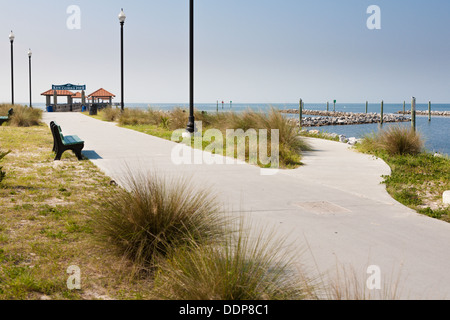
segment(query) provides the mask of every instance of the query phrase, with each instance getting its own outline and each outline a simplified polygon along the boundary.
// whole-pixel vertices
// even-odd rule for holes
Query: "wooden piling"
[[[384,102],[382,99],[381,104],[381,109],[380,120],[380,124],[383,125],[384,119]]]
[[[414,97],[412,97],[411,110],[411,118],[412,128],[415,132],[416,130],[416,98]]]
[[[302,99],[300,99],[299,106],[299,126],[301,129],[302,125],[302,117],[303,107],[303,103]]]
[[[406,108],[405,110],[406,106],[406,101],[404,101],[403,104],[403,114],[407,113],[406,112]]]
[[[368,111],[368,101],[366,101],[365,112],[367,115]]]
[[[428,121],[431,121],[431,101],[429,101],[428,104]]]
[[[329,110],[329,102],[327,100],[327,113]]]

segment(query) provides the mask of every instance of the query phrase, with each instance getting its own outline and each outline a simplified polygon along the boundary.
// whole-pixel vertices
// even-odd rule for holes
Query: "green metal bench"
[[[50,124],[50,127],[53,135],[54,141],[53,151],[56,153],[55,161],[60,160],[62,155],[65,151],[69,150],[73,151],[76,156],[77,156],[78,160],[83,160],[82,153],[81,153],[84,146],[84,141],[77,136],[76,135],[64,136],[61,129],[59,125],[52,121]]]
[[[11,109],[13,108],[9,109],[8,114],[8,116],[0,116],[0,126],[5,122],[9,121],[11,116],[13,115],[13,109]]]

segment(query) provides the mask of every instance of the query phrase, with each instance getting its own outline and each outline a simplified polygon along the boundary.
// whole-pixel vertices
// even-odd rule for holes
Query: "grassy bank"
[[[389,130],[366,136],[363,140],[361,144],[357,145],[357,149],[362,152],[372,154],[384,160],[390,167],[392,172],[390,176],[384,177],[387,190],[392,197],[401,203],[419,212],[428,216],[450,222],[450,206],[443,204],[442,199],[443,192],[450,189],[450,159],[446,156],[439,156],[426,152],[423,148],[423,141],[419,134],[416,134],[407,128],[403,129],[394,127]]]

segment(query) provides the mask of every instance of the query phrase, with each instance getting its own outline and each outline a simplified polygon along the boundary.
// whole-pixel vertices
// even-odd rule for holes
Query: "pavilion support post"
[[[57,104],[57,92],[58,91],[54,90],[54,95],[53,96],[54,100],[53,98],[54,102],[54,107],[56,110]]]
[[[70,112],[74,111],[73,110],[73,100],[71,96],[68,96],[68,103],[70,108]]]

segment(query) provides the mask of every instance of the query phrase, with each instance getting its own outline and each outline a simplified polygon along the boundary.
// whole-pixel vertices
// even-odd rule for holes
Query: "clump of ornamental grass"
[[[113,247],[121,255],[133,262],[138,271],[148,271],[152,269],[157,258],[166,256],[171,251],[178,247],[183,247],[193,244],[220,238],[224,231],[224,218],[220,211],[220,206],[215,195],[208,190],[197,188],[186,179],[169,179],[163,178],[153,173],[153,174],[135,176],[130,174],[125,183],[126,189],[116,187],[106,198],[103,208],[94,219],[97,230],[103,243]]]
[[[299,128],[287,118],[277,109],[271,108],[268,113],[250,111],[245,117],[246,121],[244,122],[249,124],[253,122],[257,129],[266,129],[270,142],[272,138],[272,130],[276,130],[278,131],[280,164],[284,167],[291,167],[301,164],[301,153],[312,149],[300,134]]]
[[[20,105],[14,105],[2,104],[0,107],[0,115],[5,116],[8,114],[8,110],[12,108],[13,110],[13,114],[10,118],[10,120],[6,123],[10,126],[21,127],[28,127],[40,125],[41,123],[43,111],[39,109],[31,108],[26,106]]]
[[[271,233],[261,233],[255,237],[245,233],[242,227],[235,233],[230,233],[223,242],[217,245],[196,245],[188,247],[180,247],[173,251],[169,258],[159,264],[154,283],[155,296],[162,299],[177,300],[296,300],[310,298],[313,291],[311,286],[298,275],[293,264],[293,256],[289,254],[283,246],[286,241],[271,237]]]
[[[150,108],[146,110],[138,109],[131,109],[127,108],[120,114],[119,121],[119,125],[159,125],[161,122],[161,117],[165,115],[160,111],[154,110]]]
[[[424,145],[423,139],[420,134],[410,128],[402,126],[392,126],[387,129],[380,132],[380,134],[378,138],[378,142],[381,148],[391,155],[406,155],[404,154],[415,155],[421,153],[423,149]]]
[[[254,110],[249,109],[241,113],[237,114],[233,112],[230,112],[227,121],[227,129],[242,129],[246,131],[250,129],[261,129],[261,117],[262,113],[255,112]]]
[[[301,153],[311,149],[308,143],[300,135],[299,128],[291,121],[287,118],[277,109],[271,108],[269,113],[259,112],[249,109],[241,113],[237,113],[231,112],[221,113],[209,116],[208,120],[211,127],[216,128],[225,133],[227,129],[241,129],[245,131],[251,129],[255,129],[258,134],[261,129],[267,130],[268,143],[272,141],[272,130],[278,130],[280,163],[282,167],[292,167],[301,164]],[[270,152],[270,143],[269,145],[269,154]]]
[[[424,142],[422,136],[417,132],[408,127],[398,126],[391,126],[388,128],[365,136],[361,144],[360,149],[361,151],[374,153],[379,152],[385,152],[390,155],[416,155],[422,152],[424,147]]]
[[[110,122],[114,121],[118,121],[118,120],[121,115],[121,109],[117,108],[108,107],[100,111],[101,116],[103,121],[110,121]]]
[[[184,109],[180,108],[177,107],[170,111],[168,116],[170,120],[169,128],[172,130],[182,129],[186,128],[188,121],[189,114]]]
[[[261,116],[261,121],[267,130],[273,129],[277,129],[279,133],[280,149],[280,158],[284,161],[286,165],[293,164],[300,161],[300,156],[303,151],[311,150],[310,145],[300,135],[299,128],[292,122],[288,118],[284,117],[280,111],[273,108],[272,107],[268,114],[262,117]],[[298,158],[295,156],[298,155]]]

